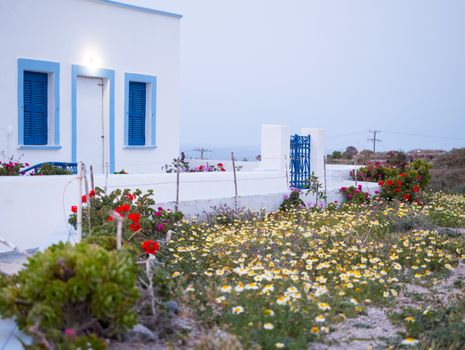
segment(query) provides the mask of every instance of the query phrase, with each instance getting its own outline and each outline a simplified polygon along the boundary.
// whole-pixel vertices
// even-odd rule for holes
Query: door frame
[[[71,94],[72,108],[72,132],[71,137],[72,141],[71,154],[72,163],[77,161],[77,77],[100,78],[108,81],[109,85],[109,161],[110,174],[115,171],[115,134],[114,105],[114,95],[115,71],[107,69],[92,69],[88,67],[79,65],[72,65],[72,90]]]

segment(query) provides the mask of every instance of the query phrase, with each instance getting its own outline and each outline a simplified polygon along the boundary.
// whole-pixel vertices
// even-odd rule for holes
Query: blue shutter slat
[[[29,145],[46,145],[48,140],[48,113],[47,108],[48,100],[48,74],[43,73],[24,71],[24,78],[23,88],[24,96],[24,144]]]
[[[129,108],[128,131],[128,137],[129,145],[145,145],[145,136],[146,114],[146,84],[138,82],[129,82]]]

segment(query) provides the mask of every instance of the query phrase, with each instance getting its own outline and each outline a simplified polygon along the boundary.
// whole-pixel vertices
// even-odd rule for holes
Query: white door
[[[100,78],[77,77],[77,135],[77,160],[84,162],[88,170],[91,164],[95,173],[103,173],[106,160],[104,155],[108,153],[106,149],[108,142],[107,133],[105,129],[103,94],[103,80]]]

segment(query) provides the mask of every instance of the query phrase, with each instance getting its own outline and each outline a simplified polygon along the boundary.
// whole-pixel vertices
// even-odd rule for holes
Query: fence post
[[[109,166],[108,162],[106,162],[105,167],[105,184],[104,191],[106,195],[107,193],[108,182],[109,170]]]
[[[179,195],[180,177],[180,158],[178,157],[176,161],[176,197],[175,208],[175,212],[178,212],[179,208]]]
[[[234,201],[235,207],[236,212],[238,208],[238,200],[237,179],[235,163],[235,159],[234,154],[235,153],[231,152],[232,165],[233,169],[234,180],[235,194]]]
[[[357,171],[356,162],[354,159],[354,175],[355,183],[355,187],[357,187],[358,176]]]
[[[324,156],[324,187],[325,199],[324,197],[325,203],[325,209],[327,206],[327,177],[326,160],[326,156]]]
[[[82,183],[83,179],[82,168],[82,163],[80,160],[78,163],[78,178],[79,188],[78,193],[79,195],[77,209],[77,240],[79,243],[82,239]]]
[[[123,222],[123,218],[119,215],[114,215],[118,217],[116,218],[117,222],[117,250],[121,250],[122,246],[122,238]]]
[[[95,189],[94,184],[94,180],[93,165],[90,165],[90,173],[91,189],[93,190]]]

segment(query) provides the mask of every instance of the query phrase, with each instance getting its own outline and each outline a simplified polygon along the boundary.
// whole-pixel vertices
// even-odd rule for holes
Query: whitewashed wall
[[[70,213],[71,206],[78,204],[79,192],[77,176],[28,176],[26,177],[0,177],[0,235],[24,248],[31,248],[40,246],[57,237],[65,238],[68,231],[67,219]],[[186,173],[180,174],[180,201],[185,202],[200,200],[208,200],[234,197],[233,172],[220,173]],[[172,205],[176,197],[176,174],[143,174],[129,175],[110,175],[108,179],[108,192],[118,188],[126,188],[146,190],[154,189],[156,203],[166,203]],[[238,186],[238,194],[243,197],[261,195],[286,193],[287,185],[285,177],[278,171],[237,172]],[[95,185],[104,188],[105,184],[105,176],[95,176]],[[8,250],[0,246],[0,252]]]
[[[125,169],[131,172],[160,172],[161,166],[179,154],[179,50],[180,22],[179,18],[138,11],[133,9],[110,5],[104,2],[88,0],[0,0],[0,149],[10,154],[22,155],[22,160],[32,164],[44,161],[71,161],[71,68],[72,64],[87,65],[91,56],[99,67],[115,71],[115,138],[116,170]],[[62,149],[56,150],[18,150],[18,58],[60,62],[60,136]],[[125,72],[157,76],[157,98],[156,149],[124,150],[124,76]]]

